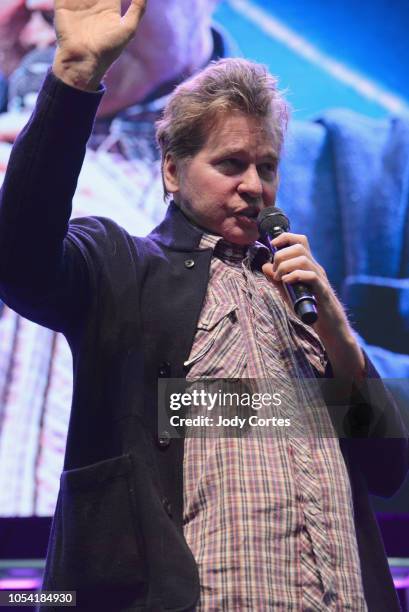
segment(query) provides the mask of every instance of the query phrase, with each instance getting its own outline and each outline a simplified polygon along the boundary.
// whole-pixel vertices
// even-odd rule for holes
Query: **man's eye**
[[[259,168],[259,171],[262,176],[273,177],[276,173],[277,168],[275,164],[271,163],[264,163],[266,164],[262,164]]]
[[[243,164],[237,159],[231,158],[230,158],[219,161],[219,166],[225,171],[232,172],[241,170]]]

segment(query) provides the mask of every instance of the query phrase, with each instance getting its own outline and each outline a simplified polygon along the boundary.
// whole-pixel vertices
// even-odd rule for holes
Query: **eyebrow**
[[[215,157],[226,157],[246,154],[246,150],[240,147],[235,148],[226,148],[219,151],[215,151]],[[279,156],[271,150],[265,153],[267,154],[261,156],[262,159],[270,159],[276,162],[279,158]]]

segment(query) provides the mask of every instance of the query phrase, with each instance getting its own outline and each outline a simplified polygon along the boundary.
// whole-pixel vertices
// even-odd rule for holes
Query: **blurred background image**
[[[409,5],[402,0],[345,0],[276,2],[271,0],[151,0],[138,41],[134,41],[106,77],[107,92],[94,127],[73,205],[73,216],[96,215],[111,217],[133,234],[146,235],[162,218],[167,207],[163,199],[159,154],[155,143],[154,126],[173,87],[212,60],[237,54],[266,64],[278,78],[293,111],[280,170],[280,187],[277,204],[289,215],[293,231],[308,235],[315,258],[324,266],[351,319],[365,349],[400,404],[404,420],[409,424],[409,42]],[[5,546],[0,565],[0,588],[32,580],[38,584],[52,514],[56,503],[71,402],[72,367],[71,354],[63,337],[22,318],[0,302],[0,536]],[[52,63],[55,42],[51,0],[0,0],[0,185],[13,142],[30,115],[44,76]],[[373,499],[398,588],[409,588],[409,482],[390,500]],[[30,565],[17,566],[20,558],[38,559]]]

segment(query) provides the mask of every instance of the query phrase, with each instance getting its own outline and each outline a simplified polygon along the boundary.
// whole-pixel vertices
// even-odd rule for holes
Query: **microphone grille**
[[[274,233],[274,228],[279,228],[279,233],[288,231],[290,228],[289,220],[282,210],[274,206],[270,206],[262,210],[257,217],[257,224],[260,235],[264,236],[267,235],[276,233],[277,229]]]

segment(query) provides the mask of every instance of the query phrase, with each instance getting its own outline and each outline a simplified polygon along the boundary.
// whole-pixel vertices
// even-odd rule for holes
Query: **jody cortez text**
[[[178,415],[174,415],[170,417],[170,424],[175,427],[183,426],[188,427],[230,427],[242,429],[246,424],[252,427],[289,427],[291,423],[289,418],[281,418],[273,417],[263,418],[257,415],[252,415],[249,417],[241,417],[237,416],[231,417],[224,417],[220,415],[218,419],[202,415],[191,418],[187,417],[182,417]]]

